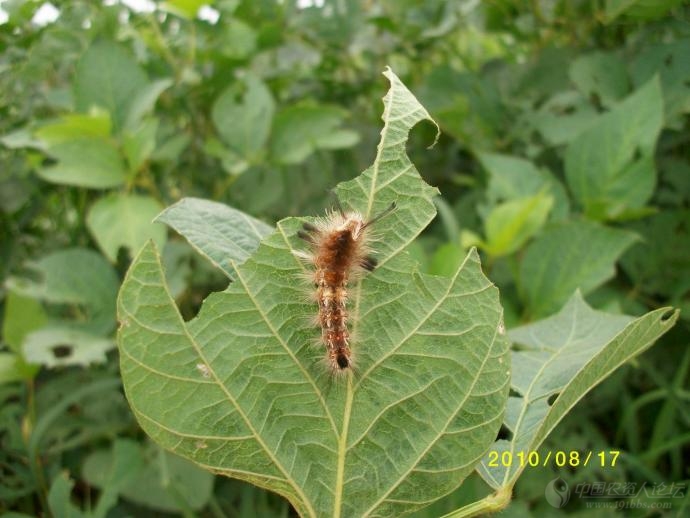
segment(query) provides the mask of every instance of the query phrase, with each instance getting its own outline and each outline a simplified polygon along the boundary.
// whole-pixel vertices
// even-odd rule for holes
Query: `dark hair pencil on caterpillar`
[[[377,265],[377,259],[371,255],[370,243],[371,236],[369,231],[372,225],[395,209],[396,205],[394,201],[386,210],[370,220],[365,222],[361,214],[354,212],[345,212],[338,205],[338,211],[329,212],[326,217],[315,224],[305,223],[302,230],[297,233],[298,237],[310,243],[314,252],[310,255],[300,255],[314,264],[313,281],[316,291],[315,297],[318,304],[318,321],[321,328],[321,339],[326,348],[328,364],[333,372],[343,372],[352,366],[352,354],[346,305],[348,297],[347,286],[351,277],[362,271],[373,271]]]

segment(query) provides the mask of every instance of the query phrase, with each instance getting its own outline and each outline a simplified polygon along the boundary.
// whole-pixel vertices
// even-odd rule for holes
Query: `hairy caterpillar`
[[[373,224],[396,208],[393,202],[389,207],[377,216],[365,222],[362,215],[356,212],[345,212],[338,204],[338,211],[329,212],[326,217],[315,224],[305,223],[297,236],[311,244],[312,254],[301,255],[312,263],[314,267],[312,279],[315,287],[315,298],[318,303],[318,322],[321,328],[321,340],[326,348],[328,364],[333,372],[343,372],[352,367],[352,351],[350,345],[350,333],[348,327],[348,316],[346,306],[348,298],[347,287],[349,279],[361,271],[373,271],[377,265],[377,260],[371,253],[370,247],[371,237],[369,230]]]

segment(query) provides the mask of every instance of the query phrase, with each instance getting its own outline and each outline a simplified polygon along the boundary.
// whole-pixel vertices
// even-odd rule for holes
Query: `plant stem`
[[[476,502],[474,502],[445,515],[440,518],[464,518],[498,512],[506,508],[510,502],[512,497],[512,485],[500,488],[495,492]]]

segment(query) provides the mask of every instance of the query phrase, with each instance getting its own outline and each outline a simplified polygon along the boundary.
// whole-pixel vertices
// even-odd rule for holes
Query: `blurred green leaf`
[[[555,311],[565,303],[570,295],[578,288],[586,294],[613,276],[615,262],[638,238],[635,234],[622,230],[610,228],[589,221],[573,221],[547,229],[527,247],[520,266],[521,294],[526,305],[528,314],[534,317],[547,315]]]
[[[536,195],[543,190],[553,197],[552,218],[556,220],[561,220],[567,217],[569,210],[569,201],[564,186],[548,170],[536,167],[533,162],[519,157],[494,153],[478,153],[477,156],[483,168],[489,173],[489,177],[486,195],[490,205],[503,201],[509,201]]]
[[[91,137],[98,140],[103,139],[107,139],[111,133],[111,122],[109,113],[101,110],[96,109],[87,114],[68,114],[61,117],[58,121],[45,124],[34,132],[34,136],[46,143],[49,147],[63,142],[67,142],[84,137]]]
[[[161,10],[169,12],[190,20],[195,18],[200,7],[207,4],[207,0],[167,0],[158,6]]]
[[[690,71],[687,65],[690,60],[690,38],[685,38],[671,43],[646,45],[635,58],[632,62],[630,68],[633,81],[636,86],[641,86],[658,74],[660,78],[663,92],[664,104],[664,113],[666,124],[678,129],[683,129],[684,121],[681,116],[690,112]]]
[[[21,295],[35,298],[53,304],[67,305],[71,307],[74,318],[58,320],[61,324],[99,335],[107,335],[115,328],[115,301],[119,282],[113,269],[101,255],[93,251],[79,248],[72,248],[55,252],[26,265],[32,277],[10,277],[7,281],[8,288]]]
[[[298,241],[294,236],[304,220],[290,218],[282,221],[275,232],[265,238],[253,256],[235,270],[236,280],[224,291],[209,295],[196,318],[184,323],[168,293],[155,247],[147,244],[129,269],[119,297],[121,370],[129,400],[141,425],[159,444],[216,472],[251,482],[284,495],[301,514],[309,516],[400,516],[422,507],[459,486],[496,434],[507,392],[506,343],[498,332],[502,317],[497,291],[480,271],[477,253],[471,252],[451,279],[419,274],[415,265],[403,250],[435,215],[431,197],[437,191],[424,183],[404,152],[409,129],[429,115],[389,69],[391,88],[386,96],[382,140],[373,166],[356,179],[339,185],[338,196],[343,204],[371,218],[395,200],[398,209],[379,222],[376,230],[389,238],[377,242],[378,269],[351,287],[363,295],[353,298],[350,311],[359,315],[358,332],[368,337],[365,347],[356,347],[358,374],[342,380],[341,390],[331,390],[333,379],[307,344],[314,330],[304,327],[303,319],[314,312],[313,304],[304,304],[299,280],[305,269],[292,252]],[[381,325],[394,314],[396,325]]]
[[[85,367],[95,363],[104,363],[106,359],[106,353],[116,345],[113,340],[75,329],[55,327],[49,325],[39,330],[31,332],[24,341],[22,349],[23,354],[27,361],[51,368],[60,366],[79,365]]]
[[[126,130],[123,134],[123,150],[128,162],[130,173],[135,174],[150,157],[154,150],[156,145],[156,136],[158,128],[159,119],[147,119],[141,123],[139,127],[132,131]]]
[[[256,50],[257,44],[257,33],[251,26],[239,19],[235,18],[230,18],[225,25],[223,36],[220,42],[220,51],[226,56],[235,59],[243,59],[249,57]]]
[[[133,254],[149,239],[153,239],[162,249],[166,240],[166,231],[165,227],[153,221],[162,208],[158,201],[148,196],[120,193],[112,193],[97,200],[89,210],[87,218],[87,223],[89,230],[98,244],[105,254],[113,263],[117,260],[118,250],[123,247]]]
[[[107,466],[101,466],[99,474],[103,483],[98,486],[102,491],[98,499],[96,507],[92,513],[93,518],[105,518],[110,510],[116,503],[120,492],[134,481],[142,468],[143,463],[139,453],[139,444],[133,441],[124,439],[116,439],[113,443],[111,461]],[[90,480],[87,473],[89,457],[82,466],[82,475],[85,479]]]
[[[543,227],[553,205],[553,197],[544,190],[535,195],[523,198],[518,198],[499,204],[492,209],[485,222],[486,239],[482,247],[488,254],[497,257],[511,254],[520,248]]]
[[[456,243],[449,242],[442,245],[436,250],[432,257],[428,270],[428,274],[450,277],[456,272],[466,255],[466,249],[464,249]]]
[[[72,503],[71,498],[71,492],[74,486],[74,482],[69,476],[68,471],[62,471],[57,474],[52,482],[48,496],[48,502],[51,514],[55,518],[87,518],[88,515],[84,514],[77,506]]]
[[[621,365],[648,348],[674,325],[679,313],[669,308],[658,309],[637,319],[625,316],[607,314],[590,308],[577,291],[557,315],[509,331],[509,338],[521,348],[512,350],[512,371],[511,388],[517,394],[509,396],[504,423],[512,435],[511,440],[499,439],[491,450],[501,456],[502,452],[510,452],[517,458],[518,452],[534,452],[563,418],[588,392]],[[487,454],[477,471],[493,489],[512,487],[527,463],[515,462],[509,463],[491,462],[491,456]]]
[[[140,126],[144,120],[144,118],[152,112],[157,101],[161,94],[173,84],[173,80],[165,77],[142,86],[134,95],[127,107],[127,113],[124,128],[135,132]]]
[[[302,162],[318,149],[337,149],[343,147],[349,147],[357,143],[359,139],[358,135],[352,131],[339,129],[347,113],[340,108],[332,106],[298,105],[283,110],[277,114],[275,121],[270,145],[272,158],[279,163],[288,164],[297,164]]]
[[[659,80],[655,77],[628,97],[609,112],[599,117],[596,123],[570,143],[565,153],[565,169],[567,181],[575,198],[583,205],[588,216],[595,219],[615,218],[626,210],[642,208],[654,191],[656,176],[653,154],[657,138],[661,129],[663,117],[662,95]]]
[[[682,4],[684,0],[606,0],[606,5],[604,13],[604,22],[610,23],[620,16],[623,15],[642,20],[648,20],[660,18],[668,13],[668,11]]]
[[[81,58],[76,68],[74,83],[74,94],[77,111],[88,113],[94,105],[109,111],[114,127],[118,131],[123,128],[133,106],[144,92],[151,88],[146,75],[129,53],[116,43],[106,40],[98,40],[91,45]]]
[[[534,127],[551,146],[559,146],[568,143],[596,123],[598,113],[591,103],[578,92],[574,91],[563,91],[554,94],[535,111],[529,109],[523,118],[529,125]]]
[[[124,183],[126,175],[125,165],[117,148],[108,139],[88,137],[80,137],[62,141],[48,147],[46,151],[56,160],[57,164],[44,167],[38,170],[39,177],[51,182],[89,188],[103,188],[116,187]]]
[[[595,97],[604,107],[611,107],[629,93],[629,84],[628,75],[624,63],[615,54],[597,51],[580,57],[574,60],[569,69],[569,74],[571,79],[581,93],[587,98]]]
[[[27,363],[21,355],[13,352],[0,352],[0,384],[23,380],[32,379],[39,370],[38,366]]]
[[[671,300],[680,302],[680,298],[690,291],[690,210],[668,210],[641,221],[632,223],[629,227],[641,235],[642,241],[636,244],[625,253],[621,259],[621,266],[634,283],[636,290],[651,296],[662,296]]]
[[[149,508],[171,513],[184,511],[188,509],[199,510],[205,506],[211,497],[214,479],[213,475],[187,460],[161,450],[151,443],[146,442],[144,446],[131,440],[120,439],[115,441],[111,450],[94,452],[85,460],[83,467],[83,476],[90,485],[104,490],[111,499],[119,495],[128,500]],[[117,483],[114,488],[113,480],[114,476]],[[97,505],[101,508],[101,499]]]
[[[34,298],[22,295],[11,290],[7,294],[5,301],[4,316],[2,330],[3,342],[9,346],[10,350],[16,353],[20,352],[22,343],[27,334],[42,327],[46,322],[46,315],[41,303]]]
[[[225,143],[238,153],[248,159],[254,159],[264,147],[268,139],[272,124],[275,105],[271,92],[261,80],[254,75],[248,74],[242,81],[244,93],[240,93],[237,83],[233,83],[224,90],[214,103],[212,110],[212,118],[215,126]]]
[[[155,219],[168,225],[186,238],[195,249],[231,278],[235,276],[232,264],[241,265],[257,249],[262,238],[272,232],[274,228],[238,210],[220,203],[194,198],[184,198],[166,209]]]

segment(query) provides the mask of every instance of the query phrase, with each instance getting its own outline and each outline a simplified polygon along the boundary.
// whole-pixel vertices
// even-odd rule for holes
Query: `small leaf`
[[[570,78],[580,91],[587,98],[596,97],[601,104],[607,107],[612,106],[629,92],[629,83],[626,69],[624,64],[614,53],[594,52],[577,58],[571,65],[569,71]]]
[[[529,314],[533,316],[544,316],[556,310],[563,305],[569,296],[579,288],[585,295],[615,274],[614,265],[619,256],[637,240],[637,236],[631,232],[605,227],[595,223],[586,221],[573,221],[546,230],[533,242],[529,245],[521,261],[520,272],[523,299],[527,305]]]
[[[568,216],[569,204],[568,197],[562,184],[548,170],[536,167],[531,161],[515,156],[493,153],[478,153],[477,156],[482,166],[489,174],[488,187],[486,193],[489,204],[493,205],[501,201],[507,201],[535,195],[544,189],[555,199],[551,213],[554,219],[561,220]]]
[[[36,364],[40,364],[50,368],[55,367],[73,365],[87,366],[94,363],[104,363],[106,359],[106,353],[116,346],[112,340],[74,329],[47,326],[49,327],[30,333],[26,338],[23,344],[22,351],[27,361]]]
[[[607,113],[599,117],[597,123],[581,134],[568,146],[565,156],[565,170],[568,183],[576,199],[583,205],[588,216],[594,219],[614,218],[628,208],[641,208],[650,198],[654,189],[656,178],[653,155],[657,138],[661,129],[663,118],[662,96],[659,81],[655,77]]]
[[[562,91],[553,95],[535,111],[530,111],[525,114],[525,121],[534,127],[551,146],[558,146],[567,144],[573,140],[579,135],[596,123],[598,119],[598,113],[591,103],[578,92],[574,91]]]
[[[39,279],[16,277],[8,278],[7,285],[9,289],[19,294],[56,304],[66,304],[72,306],[73,312],[81,317],[79,320],[61,320],[62,324],[101,336],[109,334],[115,328],[115,300],[119,282],[113,269],[101,255],[91,250],[75,248],[54,252],[34,262],[28,263],[27,268]]]
[[[465,250],[456,243],[450,242],[442,245],[436,250],[432,258],[428,270],[429,274],[441,276],[452,277],[462,263],[466,255]]]
[[[58,121],[45,124],[35,131],[34,135],[48,146],[82,137],[92,137],[98,139],[107,139],[111,133],[111,122],[109,113],[101,110],[95,110],[88,114],[70,114],[62,116]]]
[[[93,518],[105,518],[109,510],[117,504],[118,496],[122,489],[132,482],[142,467],[142,462],[139,453],[139,447],[136,442],[124,439],[117,439],[113,442],[112,451],[112,456],[110,464],[102,467],[101,476],[104,482],[100,487],[102,491],[93,514]],[[84,474],[86,473],[89,457],[82,467]]]
[[[184,18],[191,20],[195,18],[198,11],[201,6],[207,4],[206,0],[167,0],[159,5],[160,9],[177,15]]]
[[[2,334],[4,343],[8,345],[11,351],[19,353],[24,339],[28,333],[42,327],[46,322],[46,315],[41,303],[34,298],[25,296],[10,290],[7,294],[5,301],[5,309],[3,321]]]
[[[682,115],[690,112],[690,69],[686,65],[690,60],[690,39],[685,38],[677,41],[661,44],[653,44],[645,45],[636,56],[631,65],[631,75],[635,85],[640,86],[646,83],[658,74],[660,78],[663,94],[666,126],[671,126],[680,130],[685,122]]]
[[[248,24],[237,18],[231,18],[225,22],[224,27],[223,34],[219,42],[219,51],[226,57],[233,59],[243,59],[252,56],[256,49],[257,45],[257,32]]]
[[[140,248],[146,240],[153,239],[161,248],[166,242],[166,230],[162,225],[152,222],[161,209],[160,204],[154,199],[148,196],[120,193],[112,193],[99,199],[90,209],[87,218],[87,226],[98,244],[105,254],[112,262],[116,262],[119,248],[125,247],[132,253]]]
[[[32,379],[39,370],[39,366],[26,363],[22,355],[11,352],[0,352],[0,384]]]
[[[157,80],[147,84],[140,89],[133,98],[127,108],[127,113],[124,125],[125,129],[132,131],[136,130],[141,124],[145,117],[153,111],[156,102],[162,93],[173,84],[173,80],[168,78]]]
[[[120,46],[110,41],[100,40],[92,44],[82,57],[77,65],[74,81],[74,96],[77,109],[84,113],[88,113],[93,106],[98,106],[108,111],[112,118],[115,129],[120,130],[124,125],[132,106],[142,91],[146,91],[149,86],[146,75],[133,58]]]
[[[690,290],[690,210],[666,210],[647,219],[632,223],[629,228],[642,235],[642,240],[626,252],[621,259],[621,265],[626,274],[635,282],[635,289],[652,297],[662,295],[670,300],[679,299]]]
[[[244,94],[240,95],[235,83],[229,86],[219,97],[214,104],[212,110],[212,119],[221,137],[233,150],[248,159],[253,158],[264,146],[268,138],[272,123],[275,105],[271,92],[261,80],[255,76],[250,74],[243,78]]]
[[[231,278],[234,276],[233,264],[240,265],[258,248],[260,240],[274,230],[271,226],[240,211],[220,203],[194,198],[185,198],[166,209],[158,216],[156,220],[168,225],[186,238],[193,247]]]
[[[521,348],[512,352],[513,376],[510,387],[519,395],[509,397],[504,424],[512,434],[511,440],[498,440],[491,451],[510,452],[517,460],[517,453],[536,451],[545,439],[568,412],[595,386],[616,369],[648,348],[675,324],[679,313],[668,308],[659,309],[636,319],[627,316],[613,315],[594,310],[585,303],[579,293],[575,293],[568,303],[555,316],[509,331],[509,338]],[[507,466],[491,466],[491,457],[487,455],[477,471],[492,488],[512,487],[524,468],[516,461]],[[554,395],[558,396],[551,405],[549,401]]]
[[[511,254],[520,248],[543,227],[553,205],[553,198],[544,191],[533,196],[515,199],[496,206],[489,214],[485,223],[486,241],[483,247],[489,254],[496,257]]]
[[[54,183],[72,185],[89,188],[104,188],[115,187],[123,184],[126,177],[126,172],[122,158],[119,152],[109,140],[100,138],[86,137],[81,137],[63,141],[47,147],[46,151],[57,161],[57,165],[52,165],[38,170],[38,175],[44,179]]]
[[[334,149],[355,144],[358,140],[358,136],[355,132],[338,129],[347,114],[341,108],[322,105],[298,105],[284,109],[277,114],[271,138],[271,155],[277,162],[287,164],[297,164],[302,162],[318,149]]]
[[[133,441],[121,439],[115,442],[112,450],[95,452],[88,457],[83,465],[83,476],[91,485],[111,493],[113,485],[108,473],[120,473],[117,491],[123,498],[146,507],[170,513],[181,512],[186,509],[199,510],[205,506],[212,495],[214,476],[191,462],[161,450],[150,442],[143,446]]]
[[[281,221],[276,231],[265,238],[252,257],[234,269],[235,280],[225,291],[209,295],[196,318],[184,323],[168,293],[155,246],[147,243],[133,263],[122,286],[118,304],[121,371],[128,399],[142,427],[157,443],[219,474],[240,478],[284,495],[302,516],[399,516],[417,510],[458,487],[494,439],[503,414],[509,376],[505,340],[500,336],[501,310],[496,289],[481,272],[476,251],[470,253],[450,279],[420,274],[405,250],[436,213],[430,197],[438,191],[425,184],[404,152],[410,128],[430,116],[390,69],[385,72],[392,86],[385,98],[384,126],[374,164],[360,176],[336,188],[340,203],[370,218],[395,201],[398,209],[377,223],[377,232],[387,237],[375,245],[379,268],[351,286],[350,313],[361,341],[354,344],[358,371],[334,380],[320,363],[322,355],[308,345],[318,331],[303,324],[314,311],[313,303],[304,302],[303,265],[292,253],[301,244],[294,236],[304,221],[292,218]]]
[[[143,121],[137,129],[131,131],[127,129],[123,134],[123,150],[129,164],[130,172],[136,174],[144,163],[149,159],[155,148],[156,144],[156,135],[158,128],[159,120],[154,118]]]
[[[74,481],[70,479],[67,471],[63,471],[56,475],[51,485],[48,497],[48,503],[51,513],[54,518],[87,518],[85,514],[75,505],[71,501],[71,492],[74,485]]]

